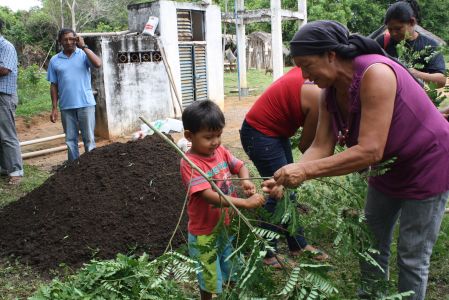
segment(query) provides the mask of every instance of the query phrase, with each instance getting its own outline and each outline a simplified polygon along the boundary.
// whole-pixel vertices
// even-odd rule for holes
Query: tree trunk
[[[76,0],[73,0],[71,5],[69,2],[69,0],[66,0],[66,4],[67,4],[70,10],[72,24],[72,28],[76,33],[76,18],[75,14]]]
[[[63,0],[60,0],[60,6],[61,22],[61,29],[64,28],[64,22],[63,7]]]

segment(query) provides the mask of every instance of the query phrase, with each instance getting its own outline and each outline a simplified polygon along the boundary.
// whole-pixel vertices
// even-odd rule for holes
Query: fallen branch
[[[263,242],[265,245],[269,246],[266,240],[256,233],[255,228],[246,217],[227,197],[215,183],[211,178],[210,178],[197,166],[192,162],[178,146],[165,135],[163,134],[144,118],[143,117],[139,117],[143,123],[144,122],[147,125],[160,137],[167,143],[194,169],[210,183],[213,190],[219,194],[220,200],[223,199],[229,204],[229,206],[233,208],[237,214],[249,228],[256,238]],[[285,271],[286,267],[284,263],[276,254],[274,254],[276,259]]]

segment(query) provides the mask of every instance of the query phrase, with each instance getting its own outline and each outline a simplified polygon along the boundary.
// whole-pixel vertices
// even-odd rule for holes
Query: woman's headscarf
[[[318,55],[330,51],[334,51],[341,57],[350,59],[365,54],[376,54],[388,57],[406,69],[411,74],[407,67],[406,67],[394,57],[389,56],[375,40],[356,34],[350,34],[347,28],[338,21],[324,20],[310,22],[304,25],[296,33],[290,43],[290,53],[292,57],[308,55]],[[413,78],[422,86],[424,84],[412,75]]]
[[[356,34],[351,35],[346,27],[337,21],[322,20],[308,23],[301,27],[299,31],[295,35],[290,43],[290,51],[292,56],[301,56],[306,55],[321,54],[327,51],[334,51],[341,56],[345,58],[352,58],[364,54],[372,54],[387,55],[376,41]]]

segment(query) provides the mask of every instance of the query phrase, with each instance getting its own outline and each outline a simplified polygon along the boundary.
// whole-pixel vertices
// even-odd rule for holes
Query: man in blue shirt
[[[78,146],[78,133],[80,130],[86,152],[93,150],[95,147],[94,130],[95,126],[95,100],[92,92],[91,83],[90,66],[98,67],[97,68],[101,66],[101,59],[91,50],[87,46],[81,36],[77,36],[75,32],[71,29],[61,29],[58,34],[58,41],[62,45],[63,50],[51,58],[47,72],[47,80],[51,82],[50,93],[52,101],[52,110],[50,118],[52,122],[56,122],[58,115],[58,100],[61,113],[61,119],[66,137],[66,142],[68,149],[68,160],[71,161],[78,159],[79,155]]]
[[[8,183],[12,185],[19,184],[23,175],[23,165],[21,155],[20,146],[17,136],[15,124],[15,113],[18,102],[17,91],[17,79],[18,67],[17,54],[13,45],[2,36],[0,34],[0,174],[9,176]],[[2,20],[0,20],[0,33],[3,26]]]

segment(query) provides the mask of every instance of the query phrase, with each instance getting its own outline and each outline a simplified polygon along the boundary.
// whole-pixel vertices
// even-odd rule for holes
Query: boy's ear
[[[184,136],[187,140],[191,142],[192,136],[192,132],[188,130],[185,130],[184,132]]]

